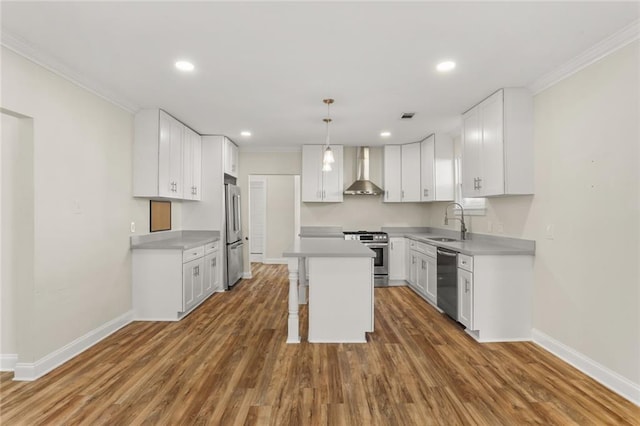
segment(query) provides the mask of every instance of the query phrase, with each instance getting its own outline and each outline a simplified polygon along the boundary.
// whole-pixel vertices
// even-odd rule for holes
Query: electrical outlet
[[[495,229],[496,233],[503,234],[504,232],[504,226],[502,222],[498,222],[497,224],[496,222]]]
[[[136,228],[135,226],[135,222],[131,222],[130,227],[130,231],[131,233],[135,233]]]
[[[545,237],[546,239],[553,240],[554,238],[554,227],[552,224],[548,224],[545,229]]]
[[[81,215],[82,213],[82,208],[81,203],[79,199],[75,199],[73,202],[73,213],[77,215]]]

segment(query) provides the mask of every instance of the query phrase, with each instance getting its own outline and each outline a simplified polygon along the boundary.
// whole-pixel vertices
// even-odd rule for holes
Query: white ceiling
[[[161,107],[202,134],[225,134],[242,146],[284,146],[324,142],[326,108],[321,99],[333,96],[331,143],[349,145],[376,145],[417,141],[433,132],[457,130],[461,113],[500,87],[529,85],[622,28],[639,19],[638,2],[332,2],[1,2],[3,43],[31,51],[32,56],[68,74],[99,93],[103,93],[133,111],[141,107]],[[173,62],[186,57],[196,65],[196,71],[186,76],[174,69]],[[457,61],[457,68],[446,76],[435,71],[435,65],[444,58]],[[417,113],[411,121],[400,120],[401,112]],[[393,135],[385,140],[378,134],[387,129]],[[254,134],[248,138],[240,136],[240,130],[249,130]]]

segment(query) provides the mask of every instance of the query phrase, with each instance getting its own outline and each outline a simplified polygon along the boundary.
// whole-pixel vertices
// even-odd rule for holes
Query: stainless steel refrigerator
[[[243,258],[243,243],[241,213],[241,202],[240,189],[237,185],[225,184],[226,220],[226,272],[225,277],[226,283],[226,287],[230,288],[234,285],[242,278],[244,265]]]

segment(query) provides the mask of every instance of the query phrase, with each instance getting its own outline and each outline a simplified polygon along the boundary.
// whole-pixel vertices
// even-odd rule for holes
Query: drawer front
[[[462,269],[466,270],[470,272],[473,272],[473,257],[459,253],[458,256],[458,267]]]
[[[438,247],[426,244],[424,246],[424,253],[428,256],[433,257],[437,257],[437,248]]]
[[[183,252],[183,263],[189,262],[190,261],[204,256],[204,246],[200,246],[185,250]]]
[[[219,241],[213,241],[215,242],[207,243],[204,247],[204,253],[207,254],[208,254],[217,250],[218,250],[219,246]]]

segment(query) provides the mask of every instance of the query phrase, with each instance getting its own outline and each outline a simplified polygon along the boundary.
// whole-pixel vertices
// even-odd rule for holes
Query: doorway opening
[[[286,259],[282,258],[282,253],[290,248],[295,238],[300,234],[300,175],[249,175],[249,203],[248,207],[249,247],[250,258],[251,262],[259,262],[269,264],[286,264]]]

